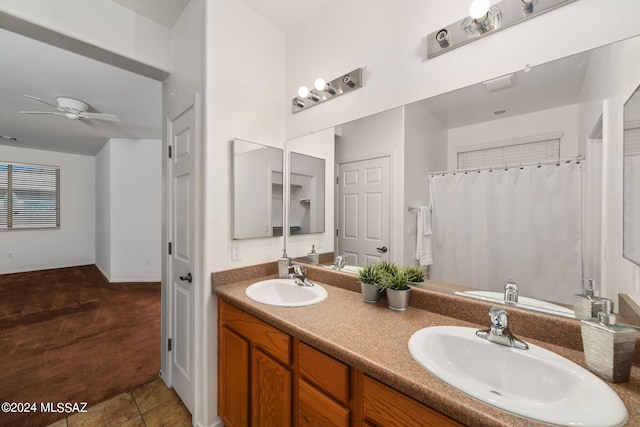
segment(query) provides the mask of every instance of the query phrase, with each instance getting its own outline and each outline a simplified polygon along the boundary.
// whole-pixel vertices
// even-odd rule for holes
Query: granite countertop
[[[268,276],[214,287],[214,293],[231,303],[266,322],[328,354],[466,425],[475,426],[540,426],[544,425],[531,420],[519,417],[482,403],[458,391],[431,374],[413,359],[408,350],[407,344],[410,337],[414,332],[425,327],[443,325],[463,326],[486,329],[488,325],[474,324],[451,317],[412,307],[403,312],[391,311],[384,300],[377,304],[368,304],[363,302],[359,293],[322,283],[328,293],[327,299],[314,305],[293,308],[264,305],[249,299],[245,294],[246,287],[256,281],[276,277]],[[618,384],[608,383],[624,402],[629,414],[628,426],[640,426],[640,368],[633,365],[630,382]],[[584,367],[584,353],[522,336],[514,329],[515,336],[559,354]]]

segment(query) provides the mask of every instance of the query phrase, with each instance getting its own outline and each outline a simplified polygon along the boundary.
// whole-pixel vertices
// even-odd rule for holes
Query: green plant
[[[395,263],[392,263],[387,261],[383,261],[383,262],[375,264],[376,267],[381,274],[395,274],[399,268]]]
[[[380,272],[375,264],[368,264],[359,268],[358,273],[358,278],[360,282],[368,284],[372,284],[377,286],[379,285],[381,276]]]
[[[408,282],[423,282],[425,278],[424,273],[421,267],[414,265],[408,265],[404,267],[404,272],[406,276]]]
[[[388,272],[381,273],[380,286],[382,289],[401,290],[405,290],[410,289],[407,283],[407,278],[404,270],[396,266],[396,267]]]

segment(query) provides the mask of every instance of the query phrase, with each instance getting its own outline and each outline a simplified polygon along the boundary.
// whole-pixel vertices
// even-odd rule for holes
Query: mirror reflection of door
[[[336,247],[338,254],[344,254],[348,265],[362,265],[389,260],[390,214],[389,196],[390,188],[390,157],[380,157],[366,160],[338,164],[338,196],[337,200],[338,218],[338,227]]]

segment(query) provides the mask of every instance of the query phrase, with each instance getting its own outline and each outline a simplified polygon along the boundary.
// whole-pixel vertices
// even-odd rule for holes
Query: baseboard
[[[97,264],[94,264],[96,267],[107,281],[112,284],[123,283],[141,283],[156,284],[161,283],[161,279],[155,280],[149,280],[148,278],[142,279],[138,278],[124,279],[119,278],[117,279],[113,279],[107,275],[103,269]]]
[[[0,272],[0,275],[8,274],[25,273],[39,271],[53,270],[60,269],[78,267],[89,266],[94,264],[73,264],[69,265],[45,266],[40,266],[36,268],[29,268],[14,270],[4,271]]]

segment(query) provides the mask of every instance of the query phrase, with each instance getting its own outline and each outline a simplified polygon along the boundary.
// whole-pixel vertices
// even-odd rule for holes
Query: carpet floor
[[[47,404],[87,402],[87,406],[94,405],[156,378],[160,368],[160,283],[109,283],[94,265],[76,267],[14,274],[0,275],[0,402],[35,403],[35,411],[19,413],[0,412],[0,426],[21,426],[34,427],[45,426],[70,414],[42,411]]]

